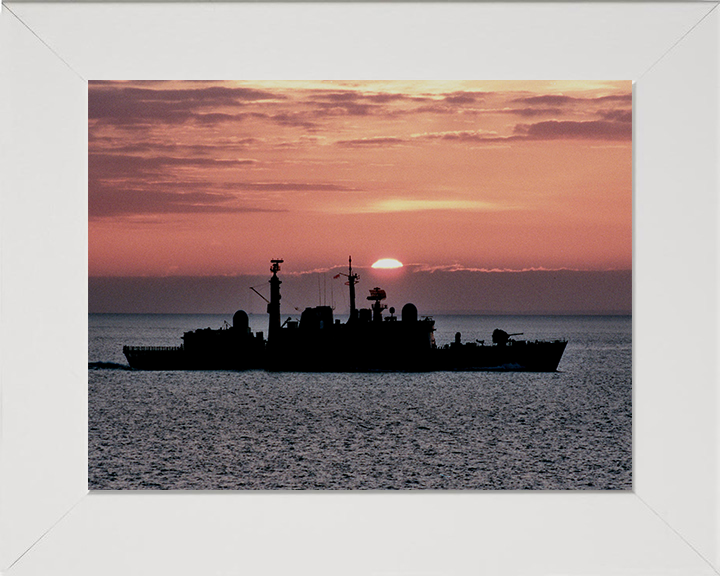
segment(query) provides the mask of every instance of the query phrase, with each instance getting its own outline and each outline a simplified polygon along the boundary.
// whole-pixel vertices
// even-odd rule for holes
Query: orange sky
[[[269,258],[285,258],[284,272],[297,272],[342,265],[350,253],[358,266],[368,266],[381,257],[391,257],[423,269],[630,269],[632,252],[631,82],[352,82],[89,82],[89,268],[91,276],[195,276],[267,274]]]

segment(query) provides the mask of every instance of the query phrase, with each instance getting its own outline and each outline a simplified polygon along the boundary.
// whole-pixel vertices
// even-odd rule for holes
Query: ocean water
[[[182,490],[354,489],[533,490],[630,490],[632,486],[632,446],[631,317],[574,316],[435,316],[437,344],[450,343],[458,330],[466,341],[477,339],[490,341],[493,328],[523,333],[526,339],[568,338],[569,342],[557,373],[472,372],[336,374],[208,371],[204,372],[147,372],[130,370],[122,353],[122,345],[179,345],[183,331],[207,327],[218,328],[232,316],[90,314],[89,319],[89,486],[91,490],[159,489]],[[266,315],[250,316],[252,330],[267,330]]]

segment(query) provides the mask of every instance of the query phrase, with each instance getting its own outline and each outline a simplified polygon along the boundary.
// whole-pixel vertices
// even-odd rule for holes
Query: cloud
[[[171,177],[164,178],[159,174],[157,178],[139,177],[131,171],[123,177],[116,175],[112,178],[91,177],[89,183],[89,213],[91,218],[114,216],[191,213],[234,213],[257,212],[281,212],[285,209],[260,207],[255,201],[266,207],[268,203],[267,193],[278,193],[333,192],[337,193],[358,192],[358,188],[330,182],[303,182],[281,181],[257,182],[252,181],[219,183],[206,180],[176,180]]]
[[[512,207],[500,205],[480,200],[446,199],[435,200],[431,199],[397,198],[387,198],[366,203],[362,205],[325,207],[324,211],[336,213],[365,214],[437,211],[457,210],[468,211],[501,211],[513,209]]]
[[[318,104],[318,109],[313,114],[320,117],[327,116],[367,116],[384,112],[386,109],[380,105],[354,102],[346,102],[341,104],[334,103],[329,105],[325,104]]]
[[[339,103],[352,102],[363,102],[384,103],[406,101],[425,101],[426,97],[395,92],[371,92],[356,90],[340,90],[336,91],[322,90],[313,90],[309,92],[311,97],[305,101],[314,104],[319,101]]]
[[[456,263],[457,264],[444,265],[406,264],[405,267],[411,269],[412,272],[427,272],[431,273],[440,272],[461,272],[484,273],[515,273],[538,272],[581,272],[590,271],[590,269],[564,268],[529,267],[516,269],[506,268],[490,268],[470,267]]]
[[[121,216],[132,214],[202,213],[213,212],[238,212],[259,211],[257,207],[229,204],[238,198],[229,192],[213,190],[218,184],[207,180],[191,178],[199,172],[184,172],[185,168],[209,169],[204,173],[217,175],[217,169],[237,170],[237,168],[256,165],[260,161],[249,158],[241,158],[229,160],[217,160],[210,158],[184,158],[169,156],[148,157],[118,154],[89,154],[89,176],[88,180],[89,216],[94,217]]]
[[[601,96],[592,98],[573,97],[564,95],[545,95],[516,98],[512,102],[527,104],[527,107],[507,110],[521,116],[528,117],[551,114],[557,116],[563,113],[563,109],[571,109],[578,112],[578,105],[583,109],[590,111],[587,105],[613,103],[632,103],[632,93]],[[631,110],[606,110],[598,112],[605,121],[631,122]]]
[[[454,91],[456,92],[449,93],[444,96],[444,101],[453,104],[469,104],[474,103],[486,96],[486,92],[466,91]]]
[[[463,116],[476,115],[513,114],[526,117],[530,117],[544,115],[559,115],[563,113],[562,109],[557,107],[549,108],[545,107],[541,108],[530,107],[516,108],[505,107],[501,108],[483,107],[485,108],[461,107],[438,103],[419,107],[414,110],[415,113],[446,114],[465,115]]]
[[[473,142],[486,141],[489,139],[496,139],[498,135],[497,132],[481,130],[468,130],[464,131],[459,131],[437,132],[412,135],[417,138],[430,139],[436,139],[465,142]]]
[[[422,313],[449,314],[461,312],[503,314],[584,314],[632,313],[632,275],[630,271],[611,272],[548,270],[519,273],[429,273],[405,274],[394,280],[386,279],[383,284],[394,304],[411,299]],[[127,277],[89,276],[89,308],[91,312],[158,313],[227,313],[238,307],[237,286],[267,285],[267,274],[193,277],[174,275],[163,277]],[[318,285],[315,275],[348,270],[343,266],[301,271],[282,269],[284,294],[293,295],[293,302],[306,303],[318,301]],[[247,311],[264,312],[264,303],[259,298],[249,301]],[[368,268],[357,266],[364,281],[372,276]],[[342,281],[336,280],[336,298]],[[340,305],[337,314],[346,313],[344,306]],[[283,309],[291,312],[292,306]]]
[[[384,92],[372,93],[355,90],[324,91],[320,90],[311,90],[307,98],[301,100],[302,105],[306,107],[310,116],[320,118],[346,116],[395,116],[413,112],[412,108],[401,106],[406,102],[414,102],[428,100],[421,96]]]
[[[116,177],[128,177],[137,178],[163,174],[169,168],[185,168],[200,167],[220,169],[224,168],[233,169],[259,163],[254,159],[241,159],[186,158],[171,156],[157,156],[147,157],[134,155],[95,153],[90,153],[88,157],[89,179]]]
[[[525,97],[514,99],[513,102],[537,105],[552,105],[554,106],[566,104],[580,100],[580,99],[563,95],[543,95],[539,96]]]
[[[512,135],[504,136],[494,131],[484,130],[467,130],[413,134],[408,138],[385,136],[336,141],[336,144],[343,147],[357,148],[386,147],[402,145],[425,140],[438,140],[462,143],[491,143],[530,140],[575,139],[618,140],[632,139],[632,128],[624,114],[617,114],[613,120],[578,121],[548,121],[531,124],[516,124]]]
[[[632,122],[632,110],[610,110],[601,112],[602,119],[609,120],[619,122],[625,122],[629,123]]]
[[[498,139],[497,133],[493,131],[475,130],[468,131],[459,131],[437,132],[414,134],[407,138],[385,136],[381,137],[372,137],[349,140],[336,141],[338,146],[362,148],[371,147],[385,147],[402,145],[421,140],[443,140],[465,142],[471,142],[490,141]]]
[[[302,112],[284,112],[269,116],[269,119],[278,124],[283,126],[298,127],[309,129],[317,128],[317,124],[308,119],[307,115]]]
[[[222,138],[215,140],[211,147],[220,147],[224,148],[231,147],[244,147],[261,144],[265,141],[261,138],[253,137],[229,137],[225,138]]]
[[[195,121],[204,124],[218,124],[224,122],[233,122],[242,121],[249,117],[265,117],[265,115],[259,114],[247,114],[243,113],[239,114],[215,113],[195,113],[188,116],[187,120]]]
[[[615,102],[632,102],[632,93],[618,94],[587,98],[566,96],[561,94],[557,95],[550,94],[546,95],[523,97],[514,99],[513,102],[535,105],[546,105],[557,106],[579,102],[588,103]]]
[[[140,142],[133,140],[114,138],[90,137],[89,142],[89,154],[105,154],[133,156],[152,154],[179,158],[186,157],[215,157],[219,152],[240,151],[244,152],[258,141],[252,138],[242,139],[220,139],[200,144],[181,144],[165,142]]]
[[[343,91],[315,91],[316,97],[323,100],[328,100],[334,102],[341,102],[354,101],[362,97],[362,93],[352,90],[345,90]]]
[[[501,210],[505,208],[495,204],[488,202],[473,200],[450,200],[446,199],[438,200],[408,199],[388,199],[379,201],[373,206],[373,210],[381,212],[397,212],[439,210],[457,210],[476,211]]]
[[[384,103],[398,101],[412,101],[425,100],[425,98],[414,96],[410,96],[405,94],[393,93],[379,93],[377,94],[371,94],[365,95],[365,98],[371,101],[380,103]]]
[[[336,144],[339,146],[352,148],[357,147],[361,148],[366,147],[384,147],[401,145],[407,143],[407,139],[395,137],[368,137],[358,139],[337,141]]]
[[[610,102],[608,101],[617,102],[621,102],[632,103],[632,93],[628,93],[624,94],[614,95],[610,95],[594,98],[589,100],[596,102]]]
[[[518,108],[516,109],[512,109],[502,110],[505,112],[519,115],[525,117],[531,117],[543,115],[560,115],[563,111],[559,108]]]
[[[632,127],[630,123],[599,120],[593,121],[549,121],[532,124],[517,124],[514,129],[515,135],[531,140],[574,139],[619,140],[629,140],[632,136]]]
[[[437,103],[433,104],[429,104],[418,107],[413,110],[414,113],[421,114],[459,114],[460,112],[467,113],[467,109],[450,104],[444,103]]]
[[[122,126],[126,125],[154,123],[182,123],[194,120],[206,123],[244,119],[246,115],[238,114],[202,112],[208,108],[227,107],[237,107],[246,103],[270,100],[283,100],[285,96],[254,88],[211,86],[201,88],[173,89],[122,87],[90,82],[89,87],[88,110],[88,120],[114,124]]]
[[[166,192],[168,191],[104,187],[94,187],[90,189],[89,200],[89,217],[94,218],[158,214],[219,213],[264,212],[276,212],[279,210],[242,205],[231,204],[237,199],[231,194],[195,191],[191,192]]]
[[[265,192],[301,192],[310,191],[323,192],[327,191],[336,192],[353,192],[360,191],[356,188],[335,183],[313,182],[229,182],[222,185],[226,189],[242,191]]]

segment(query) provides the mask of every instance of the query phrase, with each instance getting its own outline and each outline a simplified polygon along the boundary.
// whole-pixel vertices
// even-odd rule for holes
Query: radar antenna
[[[372,316],[373,322],[382,322],[382,310],[387,309],[387,305],[381,304],[382,300],[386,299],[386,292],[379,287],[375,287],[370,290],[370,296],[367,297],[368,300],[373,301],[372,308]]]
[[[279,265],[285,261],[281,259],[272,259],[271,262],[272,265],[270,271],[274,274],[278,274],[276,273],[281,270]]]

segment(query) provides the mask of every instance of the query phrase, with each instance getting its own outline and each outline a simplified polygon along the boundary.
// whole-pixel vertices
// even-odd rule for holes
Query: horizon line
[[[626,268],[607,268],[603,269],[591,268],[569,268],[565,267],[555,268],[534,267],[530,268],[514,269],[458,267],[434,267],[410,269],[410,272],[416,273],[421,272],[425,273],[446,272],[472,272],[492,274],[498,274],[502,273],[513,274],[539,272],[567,272],[590,273],[633,272],[632,267]],[[161,279],[184,278],[240,278],[246,276],[266,276],[268,273],[258,273],[244,272],[233,274],[175,274],[153,275],[139,275],[135,274],[125,275],[103,274],[88,274],[88,279],[103,279],[107,278],[120,279]],[[315,274],[325,274],[340,269],[345,269],[345,266],[338,265],[334,267],[302,271],[281,271],[284,276],[299,276]],[[353,266],[357,270],[368,270],[379,271],[370,266]],[[393,269],[394,273],[405,268],[410,268],[415,265],[405,265],[401,268]]]
[[[632,311],[610,310],[598,311],[594,312],[590,311],[577,311],[563,312],[559,311],[521,312],[515,312],[469,311],[450,311],[430,312],[419,315],[423,317],[444,316],[485,316],[489,317],[502,316],[607,316],[615,317],[632,316]],[[88,311],[88,315],[132,315],[155,316],[226,316],[231,312],[96,312]],[[260,313],[246,312],[250,316],[267,316],[267,313]],[[281,313],[282,317],[288,317],[297,316],[297,313],[289,314]],[[334,311],[336,316],[348,316],[348,312],[338,313]]]

